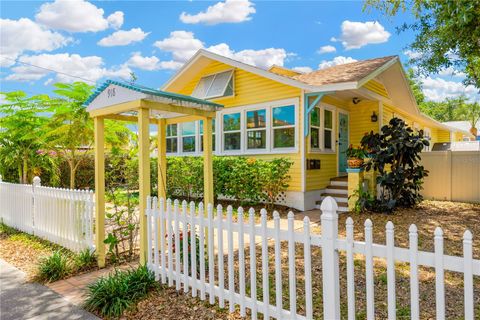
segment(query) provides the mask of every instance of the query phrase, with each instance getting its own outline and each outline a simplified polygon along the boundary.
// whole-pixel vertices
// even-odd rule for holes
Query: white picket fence
[[[0,217],[3,223],[24,232],[38,236],[76,252],[88,248],[93,250],[94,236],[93,232],[94,212],[94,195],[92,191],[64,189],[41,186],[39,177],[35,177],[33,185],[15,184],[0,181]]]
[[[254,209],[249,210],[247,222],[242,208],[238,208],[237,221],[232,221],[233,210],[228,206],[225,219],[221,205],[217,207],[217,213],[210,204],[205,215],[203,204],[173,202],[149,198],[146,212],[148,236],[148,266],[162,282],[185,292],[191,291],[193,298],[200,294],[200,299],[205,300],[208,293],[210,304],[218,303],[223,309],[227,300],[231,313],[238,305],[242,316],[246,316],[246,308],[250,309],[251,319],[257,319],[257,313],[262,313],[265,319],[313,319],[313,313],[312,274],[312,247],[321,247],[321,263],[324,319],[340,319],[340,294],[339,251],[346,254],[346,267],[348,319],[355,319],[356,312],[354,255],[361,255],[365,261],[366,319],[375,319],[374,258],[383,259],[387,264],[388,319],[396,319],[396,274],[395,263],[406,263],[410,265],[410,319],[420,319],[419,267],[430,267],[435,269],[435,291],[436,319],[445,319],[445,286],[444,271],[463,272],[464,292],[464,319],[474,319],[474,295],[473,282],[474,276],[480,276],[480,261],[472,258],[472,235],[469,230],[464,233],[463,243],[464,253],[463,257],[444,255],[442,228],[436,228],[434,236],[434,252],[418,251],[418,235],[416,226],[412,225],[409,230],[410,248],[400,248],[394,246],[394,226],[390,221],[386,226],[386,244],[373,244],[372,220],[365,220],[365,241],[354,241],[353,220],[349,217],[346,223],[346,238],[339,238],[337,204],[333,198],[329,197],[322,202],[321,235],[311,232],[311,224],[308,217],[304,218],[302,231],[294,228],[294,214],[289,212],[287,227],[282,229],[279,213],[273,212],[273,225],[267,223],[267,211],[261,210],[261,223],[256,225]],[[297,279],[296,245],[303,247],[304,271],[304,300],[297,296]],[[269,249],[273,249],[275,269],[274,275],[269,270]],[[288,288],[282,284],[282,268],[288,268]],[[257,264],[262,267],[260,288],[257,293]],[[270,279],[273,275],[274,281],[275,299],[270,299]],[[282,243],[287,254],[288,264],[282,265]],[[288,309],[284,308],[282,297],[288,293]],[[246,265],[245,249],[248,249],[250,264]],[[257,250],[261,251],[261,259],[257,259]],[[248,281],[250,294],[245,294]],[[298,301],[304,301],[304,305],[299,305]],[[197,238],[199,243],[197,253]]]

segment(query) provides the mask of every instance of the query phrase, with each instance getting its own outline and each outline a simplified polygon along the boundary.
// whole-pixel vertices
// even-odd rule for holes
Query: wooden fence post
[[[323,201],[321,205],[321,228],[322,254],[323,300],[323,311],[324,319],[340,319],[340,312],[339,267],[339,259],[338,252],[336,248],[336,243],[338,236],[338,216],[337,212],[338,206],[336,202],[332,197],[328,196]]]

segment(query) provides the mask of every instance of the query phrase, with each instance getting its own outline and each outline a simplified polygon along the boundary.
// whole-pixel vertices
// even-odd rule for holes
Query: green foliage
[[[364,159],[367,155],[365,148],[354,148],[353,145],[350,145],[347,150],[346,152],[346,156],[349,158],[351,158]]]
[[[383,126],[380,133],[369,133],[362,139],[361,143],[363,147],[371,150],[372,155],[372,159],[364,165],[367,171],[372,170],[378,170],[377,183],[380,185],[381,191],[379,202],[375,205],[378,210],[390,212],[397,206],[412,207],[423,199],[419,192],[422,188],[423,178],[428,175],[428,171],[423,168],[419,163],[420,159],[420,154],[425,146],[429,146],[429,142],[423,137],[423,131],[416,133],[401,120],[397,118],[392,118],[388,125]]]
[[[410,30],[416,33],[415,40],[409,45],[410,49],[417,53],[410,61],[417,65],[420,72],[426,75],[430,73],[438,73],[444,69],[452,67],[467,74],[465,84],[471,84],[480,89],[480,40],[480,29],[478,23],[480,19],[480,1],[459,0],[449,1],[435,1],[415,0],[411,2],[404,0],[365,0],[365,8],[376,8],[388,16],[395,16],[400,11],[411,11],[415,19],[411,24],[405,23],[399,28],[398,32]]]
[[[96,258],[95,251],[87,248],[81,251],[77,254],[75,255],[74,259],[75,267],[79,270],[84,270],[89,268],[95,265],[96,261]]]
[[[257,203],[263,200],[272,205],[278,199],[279,195],[287,189],[291,177],[287,174],[293,163],[289,160],[284,158],[279,158],[269,161],[254,159],[243,157],[214,157],[213,162],[214,184],[214,191],[216,199],[221,195],[231,199],[235,199],[243,203]],[[202,197],[203,193],[203,157],[167,157],[167,193],[169,197],[181,198],[187,200]]]
[[[200,237],[195,233],[195,248],[196,264],[197,276],[200,275],[200,247],[201,249],[200,242]],[[187,236],[187,260],[190,264],[192,260],[191,250],[192,242],[192,237],[188,229]],[[184,261],[184,255],[183,250],[184,246],[183,239],[183,232],[179,229],[179,249],[180,257],[182,264]],[[176,251],[175,240],[175,234],[173,234],[171,238],[172,244],[172,251],[174,252]],[[207,251],[207,239],[204,239],[204,247],[206,253]],[[209,257],[205,256],[205,267],[208,268],[208,258]]]
[[[45,258],[41,259],[38,267],[38,271],[37,278],[41,281],[51,282],[59,280],[64,278],[68,275],[70,271],[70,267],[68,261],[68,257],[60,251],[55,251],[52,255]]]
[[[88,286],[86,295],[85,308],[90,311],[96,312],[102,316],[107,318],[120,317],[126,309],[132,306],[140,299],[146,296],[150,290],[156,287],[157,283],[153,272],[149,271],[146,266],[140,266],[136,269],[125,271],[114,270],[115,272],[106,277],[102,277],[94,283]]]
[[[374,211],[376,202],[375,196],[371,194],[361,186],[358,186],[360,187],[356,190],[355,190],[353,194],[349,196],[349,200],[351,196],[356,197],[358,197],[353,210],[354,212],[359,213],[369,210]]]

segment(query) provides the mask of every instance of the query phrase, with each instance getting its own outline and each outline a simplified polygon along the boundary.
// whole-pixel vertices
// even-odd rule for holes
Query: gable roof
[[[397,61],[398,57],[396,56],[388,56],[385,57],[359,61],[338,65],[310,72],[310,73],[301,74],[293,76],[292,78],[311,85],[320,86],[327,84],[351,82],[359,82],[368,77],[373,73],[386,65],[391,65],[391,63]]]

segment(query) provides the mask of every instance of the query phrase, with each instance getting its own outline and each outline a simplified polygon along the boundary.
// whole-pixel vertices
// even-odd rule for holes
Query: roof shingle
[[[321,85],[359,81],[392,60],[399,58],[396,56],[388,56],[385,57],[359,61],[340,65],[338,65],[304,74],[293,76],[291,78],[305,83],[311,85],[319,86]]]

